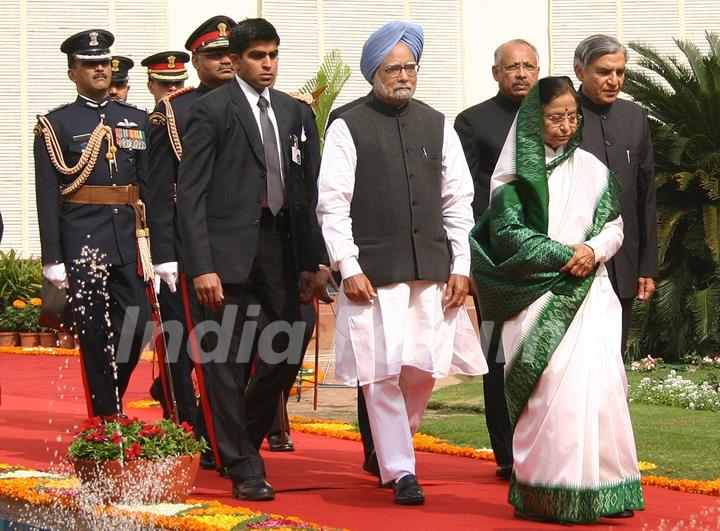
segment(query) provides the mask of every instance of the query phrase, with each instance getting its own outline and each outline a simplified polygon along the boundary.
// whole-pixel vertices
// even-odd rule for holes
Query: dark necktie
[[[284,201],[283,187],[282,183],[279,154],[276,137],[275,129],[270,119],[268,111],[269,102],[262,96],[259,96],[258,105],[260,109],[260,121],[263,139],[265,156],[267,175],[267,204],[273,215],[276,215],[278,211],[282,208]]]

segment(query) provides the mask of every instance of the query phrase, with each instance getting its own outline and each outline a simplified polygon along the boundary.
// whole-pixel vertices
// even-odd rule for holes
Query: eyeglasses
[[[408,63],[404,65],[397,63],[390,63],[384,67],[384,71],[387,76],[391,78],[397,78],[400,74],[404,69],[409,78],[410,77],[415,77],[419,71],[420,65],[416,63]]]
[[[574,125],[580,123],[582,120],[582,115],[578,114],[572,114],[568,115],[556,113],[554,114],[547,114],[543,116],[555,125],[561,125],[566,119],[570,125]]]
[[[521,69],[521,68],[530,73],[535,72],[538,68],[537,66],[527,62],[520,63],[516,61],[515,63],[504,65],[502,65],[505,71],[509,73],[516,72]]]

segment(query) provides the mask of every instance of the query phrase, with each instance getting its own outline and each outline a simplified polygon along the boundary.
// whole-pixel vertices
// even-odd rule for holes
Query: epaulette
[[[163,99],[169,101],[181,95],[182,95],[186,94],[195,90],[195,87],[191,86],[187,87],[185,87],[169,94],[163,97]]]
[[[116,103],[131,108],[141,110],[135,105],[124,101],[118,100],[114,100]]]
[[[146,108],[137,106],[133,104],[130,103],[117,100],[116,103],[142,113],[146,115],[147,115],[148,112]]]
[[[62,104],[48,111],[47,114],[49,114],[65,108],[72,104],[70,103],[64,103],[66,104]]]
[[[148,119],[150,124],[155,125],[165,125],[167,120],[165,114],[159,111],[155,111],[150,114]]]

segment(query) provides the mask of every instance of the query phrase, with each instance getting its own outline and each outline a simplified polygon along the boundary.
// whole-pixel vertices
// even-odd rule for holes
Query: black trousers
[[[178,411],[178,417],[181,422],[187,422],[193,426],[197,425],[198,408],[192,378],[192,373],[194,366],[191,355],[188,349],[188,328],[186,320],[183,297],[180,288],[173,294],[163,281],[158,297],[166,338],[167,352],[173,384],[173,388]],[[191,299],[190,303],[192,308],[196,305],[193,291],[188,290]],[[158,385],[157,380],[152,385]]]
[[[216,427],[216,435],[222,461],[226,465],[234,483],[250,477],[265,476],[264,464],[259,453],[259,447],[274,417],[280,393],[287,381],[291,365],[300,365],[302,338],[297,343],[286,333],[270,334],[280,322],[301,324],[298,281],[289,233],[289,220],[285,209],[273,217],[267,209],[263,209],[255,258],[247,281],[243,284],[223,284],[224,307],[215,312],[202,308],[205,318],[220,324],[220,334],[206,333],[202,339],[205,352],[214,351],[214,360],[204,365],[210,378],[211,400]],[[222,329],[223,314],[229,311],[227,319],[231,326],[230,332]],[[250,360],[253,352],[259,352],[252,373]],[[273,354],[282,352],[290,356],[277,356]]]
[[[375,447],[374,443],[365,400],[363,390],[358,384],[357,393],[357,406],[358,426],[361,437],[361,441],[363,446],[364,458],[366,464],[375,451]]]
[[[609,260],[606,264],[609,278],[621,304],[622,312],[622,325],[621,348],[621,353],[624,360],[626,351],[628,337],[630,328],[632,321],[632,313],[635,296],[627,298],[621,296],[620,298],[618,284],[617,275],[613,260]]]
[[[289,433],[290,429],[287,410],[287,404],[291,390],[296,381],[303,359],[301,358],[298,364],[290,364],[287,366],[288,372],[278,404],[275,416],[266,434],[270,435],[284,431]],[[316,313],[314,302],[300,305],[300,311],[302,319],[305,323],[305,334],[303,340],[302,351],[304,354],[312,337],[317,320],[317,311]]]
[[[498,329],[492,335],[488,345],[483,345],[487,358],[488,372],[483,375],[483,385],[486,425],[489,433],[491,445],[498,466],[509,466],[513,465],[512,446],[512,428],[509,418],[505,396],[504,379],[504,361],[498,361],[497,353],[500,346],[500,330]],[[479,325],[481,321],[480,307],[477,298],[473,296]]]
[[[137,275],[137,263],[106,266],[106,273],[101,272],[104,267],[95,267],[89,262],[68,264],[68,275],[75,327],[80,344],[82,360],[94,415],[104,417],[122,412],[121,400],[127,388],[131,374],[139,359],[143,345],[145,327],[150,319],[150,310],[143,280]],[[130,317],[137,314],[137,321],[128,320],[129,326],[123,331],[123,326],[126,316]],[[117,362],[117,379],[115,378],[113,364]],[[127,311],[134,308],[134,312]]]

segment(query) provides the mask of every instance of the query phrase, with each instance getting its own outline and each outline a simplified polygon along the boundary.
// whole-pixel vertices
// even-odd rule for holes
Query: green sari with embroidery
[[[491,183],[491,204],[471,233],[472,268],[483,321],[494,321],[506,359],[505,374],[506,399],[513,430],[514,469],[508,501],[518,510],[564,522],[593,522],[605,515],[643,507],[633,434],[627,406],[625,374],[620,352],[621,309],[604,265],[622,244],[622,220],[619,214],[619,186],[610,171],[592,155],[580,149],[581,129],[557,152],[544,145],[542,111],[537,84],[524,100],[503,149]],[[595,250],[596,269],[584,279],[558,272],[574,253],[569,245],[585,242]]]

